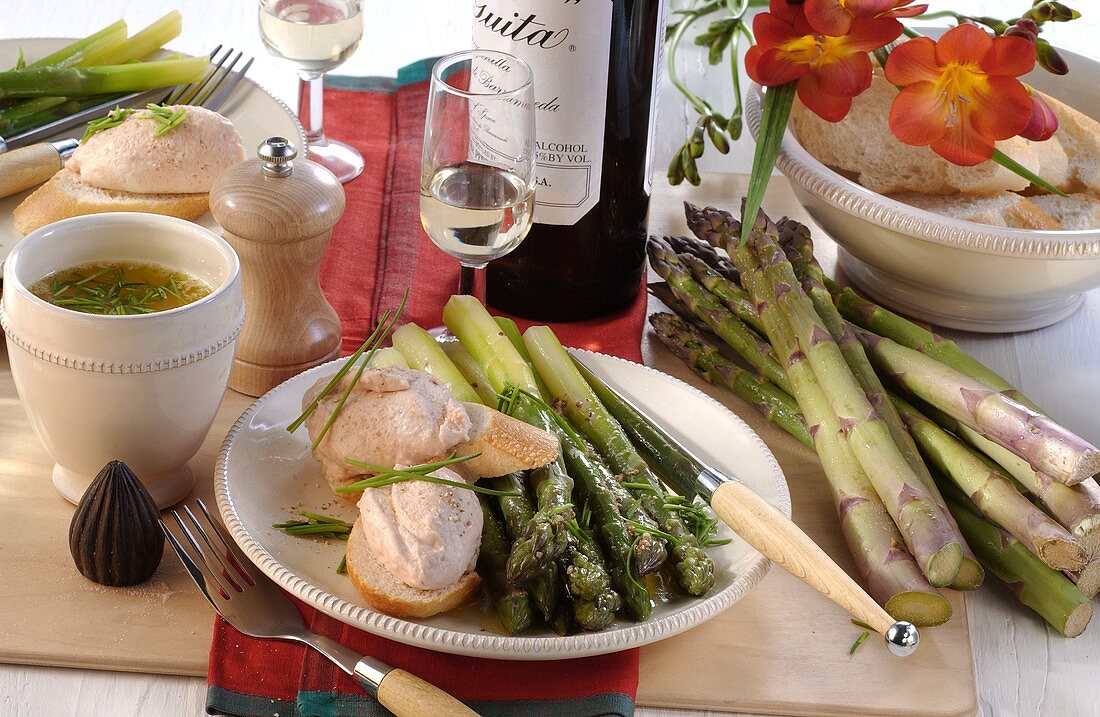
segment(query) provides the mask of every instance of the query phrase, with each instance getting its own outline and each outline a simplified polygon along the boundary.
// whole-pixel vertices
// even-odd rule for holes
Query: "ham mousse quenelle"
[[[462,402],[440,381],[426,372],[399,367],[367,368],[357,380],[351,371],[326,393],[330,378],[320,380],[303,397],[303,408],[317,404],[305,423],[314,447],[313,452],[336,495],[358,500],[359,516],[348,539],[346,566],[349,577],[372,608],[405,619],[426,617],[464,605],[477,596],[480,580],[475,572],[483,525],[483,514],[475,493],[461,485],[481,479],[544,466],[558,456],[558,442],[552,435],[482,405]],[[353,486],[364,479],[445,460],[451,457],[477,456],[429,471],[423,477],[357,490]]]
[[[194,221],[209,209],[209,193],[219,174],[245,159],[241,139],[232,123],[220,114],[197,106],[169,106],[149,105],[144,111],[117,107],[108,116],[90,123],[84,139],[63,168],[22,202],[13,213],[14,224],[20,232],[27,233],[52,222],[86,214],[119,211],[135,211],[169,215]]]

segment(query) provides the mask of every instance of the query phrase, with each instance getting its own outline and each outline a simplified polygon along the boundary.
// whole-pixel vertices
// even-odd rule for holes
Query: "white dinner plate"
[[[256,148],[269,137],[280,136],[291,138],[296,142],[300,154],[305,144],[304,133],[295,115],[286,105],[246,76],[218,111],[232,121],[241,135],[246,157],[256,157]],[[50,54],[75,40],[61,38],[0,39],[0,68],[11,68],[15,63],[21,47],[28,62]],[[12,214],[15,208],[33,189],[0,199],[0,264],[23,235],[13,225]],[[82,136],[86,126],[82,124],[48,139]],[[220,228],[208,212],[197,221],[220,234]]]
[[[660,640],[698,625],[736,602],[764,577],[771,563],[735,536],[730,544],[709,549],[716,563],[716,585],[706,597],[677,596],[657,601],[648,622],[636,623],[620,618],[609,629],[561,637],[540,629],[514,638],[503,633],[486,605],[476,605],[423,620],[402,620],[368,608],[348,578],[334,572],[344,550],[344,543],[294,537],[272,527],[302,508],[354,521],[356,507],[332,494],[317,462],[312,458],[305,428],[289,434],[285,428],[300,414],[302,394],[320,378],[333,375],[343,358],[291,378],[256,401],[227,434],[215,468],[215,495],[223,519],[232,537],[259,568],[291,594],[348,624],[406,644],[457,654],[519,660],[574,658],[618,651]],[[791,512],[790,497],[782,471],[764,442],[736,415],[693,387],[654,369],[602,354],[578,351],[598,374],[631,397],[705,461],[744,482],[789,517]]]

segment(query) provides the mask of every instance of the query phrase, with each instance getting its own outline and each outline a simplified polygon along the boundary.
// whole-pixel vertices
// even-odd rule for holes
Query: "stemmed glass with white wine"
[[[354,53],[362,36],[363,26],[359,0],[259,0],[259,24],[262,39],[269,52],[297,67],[299,76],[298,116],[305,130],[310,159],[328,168],[342,182],[350,181],[362,172],[364,164],[361,154],[350,145],[326,138],[323,129],[323,74],[341,64]]]
[[[443,57],[433,66],[424,136],[420,193],[420,213],[423,227],[435,245],[461,262],[460,294],[473,294],[475,271],[516,248],[530,230],[534,210],[535,138],[532,73],[527,63],[507,53],[484,50],[469,50]]]

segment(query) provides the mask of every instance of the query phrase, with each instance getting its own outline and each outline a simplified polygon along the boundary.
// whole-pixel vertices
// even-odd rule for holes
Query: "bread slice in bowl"
[[[1063,230],[1063,225],[1034,202],[1040,197],[1025,197],[1006,190],[982,195],[957,194],[949,195],[934,195],[915,192],[906,192],[890,195],[897,201],[944,216],[995,226],[1048,230]]]

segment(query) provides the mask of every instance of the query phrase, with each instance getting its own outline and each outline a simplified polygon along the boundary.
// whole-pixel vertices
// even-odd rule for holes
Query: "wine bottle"
[[[543,320],[577,320],[614,312],[630,304],[641,288],[645,264],[646,219],[649,205],[651,153],[667,0],[474,0],[474,46],[507,52],[524,60],[533,68],[536,109],[536,175],[534,224],[524,242],[510,254],[488,265],[486,283],[486,301],[495,308],[525,317]]]

